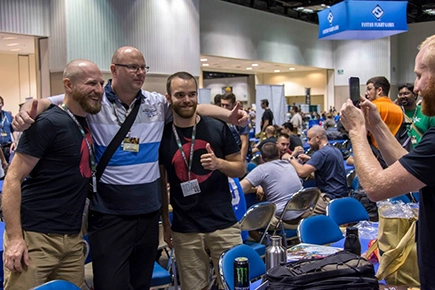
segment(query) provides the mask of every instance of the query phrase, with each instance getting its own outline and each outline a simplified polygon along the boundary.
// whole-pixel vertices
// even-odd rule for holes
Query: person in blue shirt
[[[6,159],[6,161],[8,161],[10,156],[10,148],[13,141],[13,137],[12,135],[13,131],[12,124],[13,117],[11,112],[3,110],[4,103],[4,99],[0,95],[0,144],[4,155]]]

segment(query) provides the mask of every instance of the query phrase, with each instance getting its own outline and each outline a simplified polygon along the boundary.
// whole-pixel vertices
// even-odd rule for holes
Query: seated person
[[[290,141],[290,136],[284,133],[281,133],[278,138],[276,143],[279,153],[279,158],[280,160],[282,156],[287,153],[287,154],[291,154],[293,152],[289,149]]]
[[[275,136],[276,131],[274,126],[273,125],[267,126],[265,130],[266,138],[253,146],[255,147],[251,149],[253,154],[259,152],[260,152],[261,148],[265,143],[269,142],[276,143],[277,141],[276,137]]]
[[[271,228],[272,230],[277,225],[278,217],[280,216],[287,202],[293,194],[302,188],[301,182],[294,168],[285,160],[279,160],[279,151],[277,145],[274,143],[269,142],[262,147],[261,153],[262,163],[252,170],[241,182],[243,192],[247,193],[254,187],[261,186],[264,192],[265,200],[269,201],[275,204],[277,208],[276,215],[272,221]],[[288,211],[285,216],[285,221],[296,220],[293,226],[285,224],[285,227],[294,228],[304,212]]]
[[[336,148],[329,145],[326,132],[321,126],[317,125],[311,128],[308,132],[308,142],[310,146],[315,152],[311,157],[303,153],[303,149],[299,147],[291,154],[285,154],[282,158],[288,160],[294,167],[300,177],[305,177],[314,172],[316,185],[322,193],[314,211],[315,214],[325,214],[327,205],[330,200],[336,198],[344,197],[348,195],[348,191],[342,153]]]
[[[287,122],[282,125],[281,133],[285,133],[289,135],[290,137],[290,145],[289,147],[291,151],[294,151],[295,147],[298,146],[302,146],[302,142],[301,138],[294,133],[294,127],[292,123],[291,122]]]
[[[336,127],[336,123],[334,119],[333,120],[333,115],[331,113],[327,113],[326,115],[326,119],[323,124],[323,128],[324,126],[325,130],[328,130],[330,128],[334,128]]]

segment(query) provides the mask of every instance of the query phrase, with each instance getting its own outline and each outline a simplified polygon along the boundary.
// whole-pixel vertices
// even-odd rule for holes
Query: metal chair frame
[[[287,211],[305,211],[309,210],[310,212],[309,217],[313,212],[321,193],[317,187],[312,187],[310,188],[303,188],[293,194],[286,204],[279,218],[274,230],[273,235],[275,235],[280,227],[283,237],[283,242],[286,248],[287,246],[287,242],[284,224],[285,221],[284,218]]]
[[[240,222],[241,230],[251,231],[252,230],[264,229],[264,231],[259,242],[262,243],[266,235],[272,219],[275,214],[276,210],[276,205],[273,203],[265,201],[267,202],[262,202],[255,204],[249,208],[243,217]]]

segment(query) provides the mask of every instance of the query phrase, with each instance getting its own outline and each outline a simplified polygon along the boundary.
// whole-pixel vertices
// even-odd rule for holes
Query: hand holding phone
[[[350,98],[355,106],[360,102],[360,82],[358,77],[350,77],[349,80],[349,84]]]

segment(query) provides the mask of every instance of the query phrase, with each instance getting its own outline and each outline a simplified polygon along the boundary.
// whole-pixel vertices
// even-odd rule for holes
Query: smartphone
[[[358,77],[350,77],[349,80],[349,84],[350,98],[355,106],[360,102],[360,82]]]

